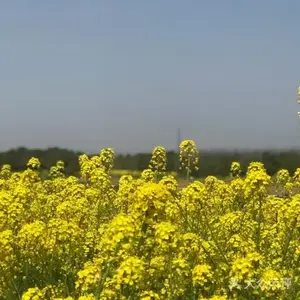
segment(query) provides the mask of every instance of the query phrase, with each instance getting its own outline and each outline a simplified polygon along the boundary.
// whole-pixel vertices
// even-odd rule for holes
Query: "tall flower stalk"
[[[199,161],[199,153],[197,149],[196,143],[192,140],[185,140],[180,143],[179,147],[179,151],[180,169],[186,172],[186,178],[189,183],[190,179],[190,176],[193,171],[196,171],[200,168],[198,167]]]

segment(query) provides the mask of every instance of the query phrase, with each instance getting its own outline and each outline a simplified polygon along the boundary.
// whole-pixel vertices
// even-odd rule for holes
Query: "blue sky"
[[[154,145],[163,145],[169,149],[176,148],[176,129],[181,128],[182,138],[194,139],[200,148],[266,148],[300,147],[300,120],[297,116],[297,87],[300,83],[300,1],[257,0],[247,1],[230,0],[158,1],[122,0],[92,1],[60,0],[42,1],[6,1],[0,3],[0,92],[1,114],[0,122],[1,150],[19,146],[38,147],[58,146],[94,152],[104,147],[113,147],[118,152],[150,151]]]

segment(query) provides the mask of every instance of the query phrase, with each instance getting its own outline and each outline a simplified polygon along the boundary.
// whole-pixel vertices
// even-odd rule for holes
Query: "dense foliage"
[[[300,168],[291,177],[287,169],[279,170],[273,179],[268,175],[263,164],[258,162],[249,163],[245,177],[241,177],[241,165],[234,161],[229,170],[232,178],[228,183],[210,175],[203,181],[192,181],[182,189],[178,189],[178,183],[174,177],[165,175],[167,156],[164,147],[155,147],[148,166],[136,180],[130,175],[121,176],[116,190],[110,175],[114,162],[114,152],[109,147],[91,158],[84,154],[79,156],[80,177],[66,176],[64,163],[59,161],[49,169],[49,179],[42,180],[40,172],[41,164],[40,159],[32,157],[28,162],[26,170],[14,173],[9,165],[2,166],[0,174],[0,299],[57,299],[145,299],[296,299],[299,290],[300,260]],[[193,141],[184,141],[180,148],[180,166],[189,181],[191,173],[198,167],[198,151]]]
[[[202,178],[211,175],[224,177],[228,175],[228,171],[232,161],[237,161],[241,164],[242,170],[242,175],[245,173],[250,162],[254,161],[258,161],[262,162],[269,175],[275,174],[278,169],[287,169],[290,173],[294,173],[295,169],[300,165],[300,151],[294,150],[289,150],[275,151],[271,150],[259,151],[209,151],[201,150],[200,165],[199,170],[192,173],[194,177]],[[23,170],[28,160],[32,157],[39,157],[42,169],[47,170],[59,160],[63,160],[65,164],[65,172],[69,175],[77,175],[79,171],[78,156],[84,153],[58,148],[51,148],[43,150],[37,149],[19,148],[0,153],[0,165],[6,164],[10,164],[14,170],[19,171]],[[135,154],[116,154],[114,161],[115,169],[124,170],[141,171],[148,167],[149,161],[151,158],[151,153],[139,153]],[[178,171],[178,153],[170,151],[166,153],[167,161],[166,170],[170,172],[173,171]]]

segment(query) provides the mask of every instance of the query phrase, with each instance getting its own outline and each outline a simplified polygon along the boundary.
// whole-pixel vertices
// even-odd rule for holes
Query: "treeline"
[[[236,161],[240,162],[244,173],[248,165],[252,161],[259,161],[263,162],[269,174],[272,175],[279,169],[283,168],[288,170],[292,174],[298,166],[300,168],[300,150],[295,150],[273,151],[270,150],[266,151],[200,151],[200,156],[199,171],[192,175],[196,177],[204,177],[208,175],[223,176],[227,176],[229,172],[230,166],[232,161]],[[0,167],[4,164],[10,164],[14,170],[19,171],[24,169],[28,160],[32,157],[38,157],[42,164],[42,169],[48,169],[52,166],[59,160],[64,160],[67,175],[73,174],[77,174],[79,169],[78,161],[78,157],[81,153],[66,149],[57,148],[39,149],[29,149],[22,147],[0,153]],[[149,162],[151,155],[150,153],[140,153],[136,154],[116,155],[115,162],[115,169],[138,170],[142,170],[148,167]],[[168,162],[167,167],[168,171],[178,171],[178,153],[174,152],[168,152]]]

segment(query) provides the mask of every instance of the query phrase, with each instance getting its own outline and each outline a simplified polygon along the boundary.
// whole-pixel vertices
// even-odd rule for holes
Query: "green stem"
[[[258,219],[257,236],[256,243],[258,251],[260,251],[260,245],[261,235],[261,231],[262,215],[263,217],[262,212],[262,198],[260,195],[259,200],[259,210]]]
[[[289,231],[286,237],[286,241],[284,247],[283,253],[282,264],[281,262],[282,268],[284,266],[286,258],[288,251],[289,246],[292,239],[293,234],[295,227],[296,229],[297,222],[297,218],[295,218]]]
[[[191,160],[189,156],[188,160],[187,173],[186,178],[189,185],[190,180],[190,176],[191,166]]]

